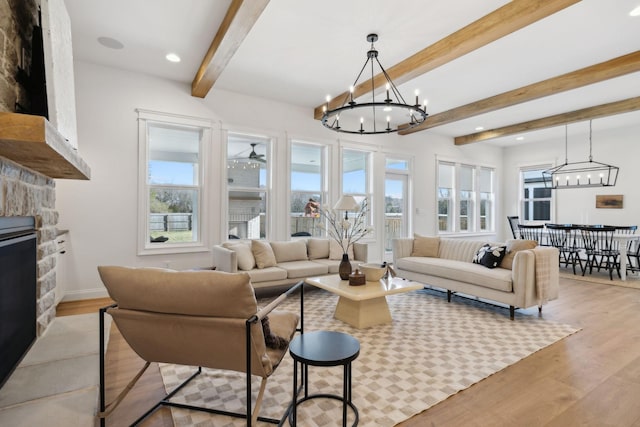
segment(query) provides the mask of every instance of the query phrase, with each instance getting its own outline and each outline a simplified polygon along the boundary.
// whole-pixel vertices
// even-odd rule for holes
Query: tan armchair
[[[112,402],[105,406],[104,349],[100,351],[100,411],[98,415],[104,427],[106,417],[118,404],[152,362],[178,364],[199,367],[193,375],[140,417],[134,424],[139,423],[162,405],[172,406],[246,418],[248,427],[259,420],[277,424],[280,420],[258,417],[267,379],[275,370],[288,349],[274,349],[266,347],[261,320],[268,315],[271,331],[276,335],[290,340],[297,330],[302,332],[303,319],[301,298],[300,316],[291,312],[273,311],[281,302],[298,289],[303,290],[302,281],[259,311],[253,288],[248,274],[211,271],[179,271],[151,268],[136,268],[109,266],[99,266],[98,270],[110,296],[117,304],[100,309],[100,343],[104,346],[104,313],[111,315],[123,337],[131,347],[147,363],[120,395]],[[228,370],[247,373],[246,414],[173,403],[168,400],[201,372],[201,367]],[[254,410],[251,410],[251,374],[262,378]]]

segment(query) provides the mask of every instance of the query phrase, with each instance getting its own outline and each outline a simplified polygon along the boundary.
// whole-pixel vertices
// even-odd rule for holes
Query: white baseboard
[[[64,297],[62,298],[62,302],[83,300],[101,298],[108,297],[108,294],[105,288],[96,288],[92,289],[75,291],[66,291]]]

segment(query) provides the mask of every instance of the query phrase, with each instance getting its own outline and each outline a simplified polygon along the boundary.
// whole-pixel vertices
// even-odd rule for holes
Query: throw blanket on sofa
[[[533,250],[536,258],[536,269],[535,273],[536,277],[536,290],[538,301],[538,305],[541,306],[548,302],[550,286],[551,286],[551,280],[552,256],[556,256],[555,251],[549,251],[550,248],[539,247]]]

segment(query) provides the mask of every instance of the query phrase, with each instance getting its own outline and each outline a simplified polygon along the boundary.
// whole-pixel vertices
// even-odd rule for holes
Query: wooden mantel
[[[45,117],[32,115],[4,112],[0,112],[0,155],[27,168],[52,178],[90,180],[90,169],[77,152]]]

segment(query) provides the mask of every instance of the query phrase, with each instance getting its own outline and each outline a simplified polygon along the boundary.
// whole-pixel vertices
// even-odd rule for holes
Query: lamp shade
[[[342,195],[341,197],[335,205],[333,209],[338,210],[343,210],[347,211],[350,210],[357,210],[359,206],[354,197],[349,195]]]

